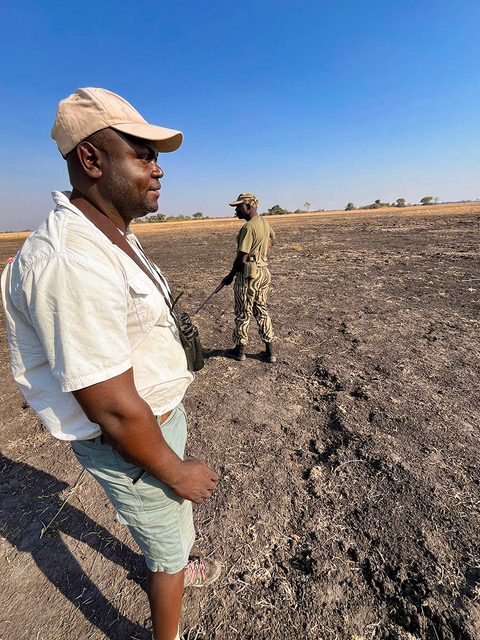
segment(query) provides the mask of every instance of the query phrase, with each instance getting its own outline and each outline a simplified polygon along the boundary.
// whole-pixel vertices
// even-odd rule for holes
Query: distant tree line
[[[199,211],[190,216],[181,214],[176,216],[160,213],[141,218],[135,218],[131,223],[153,223],[175,221],[188,221],[206,219],[210,218]],[[372,203],[358,207],[352,202],[346,204],[345,211],[387,208],[395,207],[400,208],[407,206],[418,206],[418,204],[406,203],[406,198],[397,198],[393,203],[382,202],[379,198]],[[293,214],[308,213],[311,206],[311,202],[305,202],[302,208],[292,211],[282,207],[277,203],[261,214],[267,216]],[[421,198],[419,204],[425,206],[439,203],[439,197],[426,196]],[[475,202],[480,202],[480,198],[475,200],[464,200],[442,203],[447,204]],[[322,208],[318,208],[313,211],[326,211]]]
[[[293,212],[283,208],[278,204],[275,204],[265,212],[262,214],[266,216],[269,215],[281,215],[290,214]]]
[[[209,219],[209,216],[204,216],[203,212],[195,212],[192,216],[182,215],[168,215],[161,213],[152,215],[145,217],[132,219],[132,223],[153,223],[175,221],[189,221],[203,219]]]
[[[283,208],[277,204],[268,209],[267,211],[261,214],[265,216],[272,215],[277,215],[294,214],[305,213],[309,212],[310,206],[311,208],[311,203],[307,202],[303,204],[303,209],[298,209],[293,212],[287,209]],[[313,211],[325,211],[319,208]]]
[[[394,207],[399,208],[407,206],[418,206],[415,204],[413,205],[410,203],[407,204],[405,198],[399,198],[391,203],[387,202],[383,202],[379,199],[375,200],[374,203],[369,204],[357,207],[351,202],[347,203],[344,211],[358,210],[388,208]],[[426,196],[420,199],[420,205],[430,205],[439,203],[439,197]]]

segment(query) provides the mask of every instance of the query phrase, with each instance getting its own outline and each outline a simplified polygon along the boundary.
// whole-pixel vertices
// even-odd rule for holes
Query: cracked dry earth
[[[232,332],[232,290],[222,290],[196,317],[205,350],[205,368],[199,373],[185,400],[190,419],[189,454],[204,459],[222,476],[216,495],[194,510],[198,532],[197,551],[222,561],[224,573],[212,589],[186,592],[181,629],[184,640],[279,639],[357,640],[390,639],[475,640],[480,638],[479,450],[480,436],[479,360],[480,282],[479,258],[480,204],[341,214],[298,215],[270,218],[279,238],[271,254],[272,289],[270,307],[277,336],[278,363],[266,364],[254,324],[246,362],[239,363],[223,357]],[[68,448],[46,435],[10,379],[4,331],[2,326],[2,482],[0,603],[2,640],[149,639],[150,635],[142,560],[128,534],[116,521],[112,509],[91,478],[84,478],[48,532],[40,539],[42,527],[51,520],[81,471]],[[160,264],[175,291],[185,290],[182,309],[192,312],[227,273],[233,259],[239,220],[213,221],[136,226],[137,232],[150,256]],[[5,235],[0,244],[2,260],[22,243]]]

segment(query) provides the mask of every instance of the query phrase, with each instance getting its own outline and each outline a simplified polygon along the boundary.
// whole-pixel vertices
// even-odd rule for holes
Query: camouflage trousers
[[[235,345],[241,344],[246,345],[248,341],[248,331],[252,313],[256,320],[260,336],[264,342],[271,342],[274,338],[271,320],[267,310],[267,297],[272,275],[266,267],[258,267],[258,275],[254,278],[246,278],[242,272],[238,273],[235,278],[234,285],[234,300],[235,328],[233,332],[233,341]]]

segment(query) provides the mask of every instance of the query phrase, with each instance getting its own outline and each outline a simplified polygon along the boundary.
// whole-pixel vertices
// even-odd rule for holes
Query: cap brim
[[[229,203],[229,206],[235,206],[244,202],[243,200],[239,200]]]
[[[170,152],[174,151],[180,147],[183,141],[183,136],[182,132],[146,123],[131,123],[121,123],[109,126],[113,129],[143,139],[154,142],[159,152]]]

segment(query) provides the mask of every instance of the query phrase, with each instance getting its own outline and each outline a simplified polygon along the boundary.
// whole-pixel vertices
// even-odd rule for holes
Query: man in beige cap
[[[191,505],[211,496],[219,477],[200,460],[183,458],[186,436],[186,415],[181,401],[192,379],[169,305],[169,288],[158,267],[149,261],[136,237],[128,230],[131,220],[157,210],[162,170],[157,163],[158,152],[171,152],[182,144],[182,132],[148,124],[122,97],[100,88],[82,88],[59,104],[51,134],[66,161],[73,192],[54,192],[55,210],[28,239],[1,277],[13,374],[27,400],[54,437],[70,443],[80,463],[98,480],[115,506],[119,520],[128,525],[145,558],[148,570],[147,583],[155,640],[172,640],[177,637],[184,585],[202,586],[219,575],[219,563],[188,560],[194,537]]]
[[[235,208],[235,213],[238,218],[247,221],[240,230],[237,236],[237,255],[230,272],[221,282],[217,291],[224,286],[230,285],[235,277],[234,290],[234,300],[235,328],[233,332],[234,348],[226,351],[226,355],[239,361],[246,360],[245,349],[248,342],[248,331],[252,313],[256,320],[260,336],[265,344],[267,362],[272,363],[277,361],[273,346],[274,337],[271,320],[267,308],[267,298],[271,277],[268,267],[267,256],[268,250],[274,243],[275,233],[265,218],[257,214],[258,200],[252,193],[242,193],[229,205]]]

